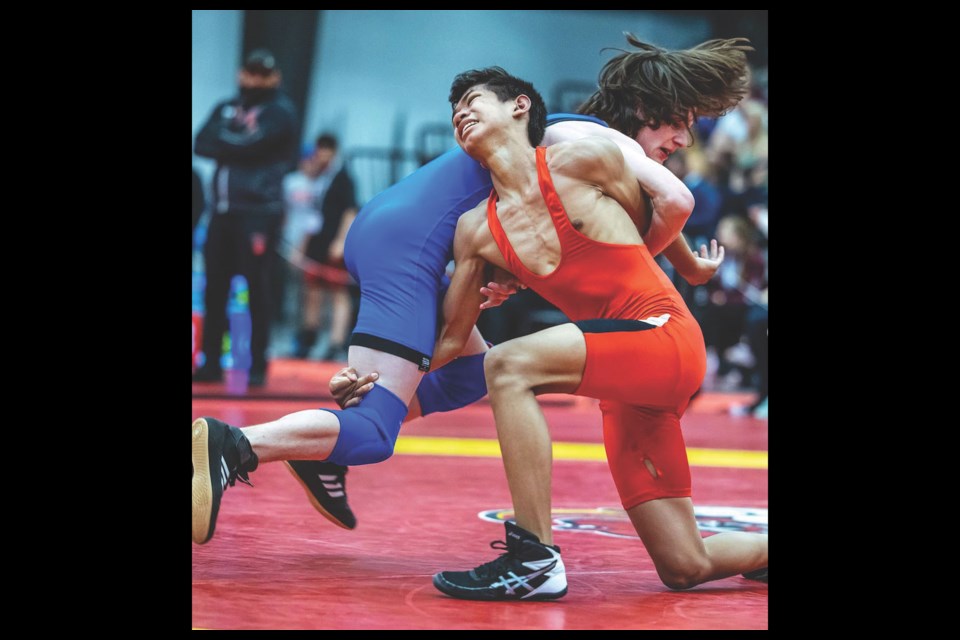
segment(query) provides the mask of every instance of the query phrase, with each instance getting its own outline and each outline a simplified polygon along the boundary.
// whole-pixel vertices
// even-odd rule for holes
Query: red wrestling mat
[[[225,492],[214,538],[204,546],[193,545],[193,627],[218,629],[767,629],[767,586],[734,576],[683,592],[670,591],[660,581],[645,550],[626,518],[602,519],[573,511],[609,507],[618,512],[620,502],[604,461],[556,460],[553,488],[555,516],[580,529],[555,531],[554,542],[562,547],[570,592],[559,601],[534,603],[486,603],[451,599],[435,589],[429,580],[434,571],[468,569],[496,557],[488,542],[503,538],[503,524],[479,519],[478,513],[510,508],[509,495],[500,460],[488,457],[397,455],[382,464],[353,468],[347,477],[350,500],[359,520],[358,528],[348,532],[333,525],[311,509],[300,487],[282,464],[265,464],[251,476],[255,489],[239,484]],[[767,421],[721,415],[720,400],[705,395],[697,399],[683,420],[689,448],[767,450]],[[704,506],[767,509],[766,469],[693,466],[694,504]],[[404,426],[401,439],[407,436],[494,439],[495,433],[489,406],[483,402],[456,412],[434,415]],[[212,415],[238,425],[255,424],[322,403],[262,399],[254,401],[194,397],[192,417]],[[555,442],[600,442],[599,414],[589,401],[574,402],[558,396],[545,405]],[[301,370],[277,376],[305,385],[317,377],[325,383],[338,364],[314,375]],[[583,528],[600,524],[605,535]],[[316,362],[303,367],[319,369]]]
[[[249,388],[242,394],[230,394],[225,383],[192,383],[192,397],[197,398],[218,398],[236,400],[264,400],[268,399],[291,400],[319,400],[332,398],[328,390],[329,379],[337,371],[346,366],[346,363],[289,359],[275,359],[270,361],[266,383],[263,387]],[[690,409],[714,413],[727,413],[732,404],[750,404],[757,396],[753,393],[716,393],[704,392],[694,399]],[[564,395],[549,395],[541,397],[542,401],[552,404],[592,406],[592,400]]]

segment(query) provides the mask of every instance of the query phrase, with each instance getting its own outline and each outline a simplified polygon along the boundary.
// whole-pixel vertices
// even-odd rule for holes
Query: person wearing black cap
[[[194,381],[222,381],[220,358],[222,337],[227,324],[226,307],[232,275],[242,274],[248,282],[251,325],[251,366],[248,384],[259,387],[265,383],[271,312],[270,283],[274,256],[284,209],[282,185],[284,175],[294,169],[298,151],[298,115],[292,101],[280,92],[281,74],[274,55],[266,49],[257,49],[248,55],[238,74],[239,95],[218,103],[195,139],[195,154],[217,160],[212,187],[212,212],[204,252],[206,276],[203,348],[205,363],[194,375]]]

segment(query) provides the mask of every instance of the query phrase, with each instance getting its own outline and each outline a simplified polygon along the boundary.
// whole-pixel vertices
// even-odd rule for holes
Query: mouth
[[[466,133],[468,129],[472,128],[474,125],[478,124],[478,120],[472,119],[474,120],[467,120],[462,123],[461,124],[459,132],[460,139],[463,140]]]
[[[665,162],[665,160],[669,157],[672,152],[672,151],[664,147],[660,147],[658,150],[662,156],[661,161],[661,163]]]

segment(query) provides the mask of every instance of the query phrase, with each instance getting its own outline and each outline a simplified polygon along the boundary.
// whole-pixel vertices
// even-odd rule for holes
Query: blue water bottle
[[[231,282],[231,291],[228,306],[230,356],[225,366],[227,392],[231,394],[242,395],[247,392],[250,366],[252,362],[251,353],[251,336],[252,330],[249,309],[249,292],[246,279],[241,275],[236,275]]]

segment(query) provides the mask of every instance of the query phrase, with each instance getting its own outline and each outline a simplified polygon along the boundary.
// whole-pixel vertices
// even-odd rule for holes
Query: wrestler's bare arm
[[[653,212],[634,218],[646,244],[652,255],[657,255],[678,238],[681,230],[693,209],[694,199],[688,188],[666,168],[647,157],[639,143],[614,129],[591,122],[579,121],[567,121],[548,126],[542,144],[547,146],[560,142],[582,139],[588,136],[595,136],[608,139],[619,147],[630,170],[639,182],[643,190],[650,196]]]
[[[653,256],[661,252],[683,278],[693,285],[703,284],[713,276],[723,261],[724,251],[712,241],[709,249],[703,245],[699,254],[690,250],[688,243],[680,232],[693,209],[694,199],[688,188],[667,169],[647,157],[639,143],[616,130],[592,122],[578,121],[567,121],[548,126],[542,144],[548,146],[559,142],[576,140],[593,135],[609,139],[619,147],[629,168],[640,183],[642,188],[651,197],[652,213],[643,208],[631,216]]]
[[[444,324],[434,350],[432,368],[437,369],[458,356],[462,351],[479,316],[485,297],[481,290],[486,281],[485,274],[487,262],[479,255],[480,234],[486,225],[486,200],[477,207],[462,215],[458,221],[454,242],[454,255],[455,269],[443,303]]]

